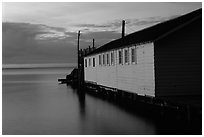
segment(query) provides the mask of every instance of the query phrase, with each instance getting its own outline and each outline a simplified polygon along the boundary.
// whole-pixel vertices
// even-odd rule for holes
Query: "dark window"
[[[128,63],[129,61],[129,54],[127,48],[125,51],[125,63]]]
[[[95,58],[93,58],[93,67],[95,67]]]
[[[85,67],[87,67],[87,59],[85,59]]]
[[[123,50],[119,51],[119,64],[122,64],[123,56],[122,55],[122,51]]]
[[[105,65],[105,54],[103,54],[103,65]]]
[[[111,63],[113,66],[114,62],[114,52],[111,52]]]

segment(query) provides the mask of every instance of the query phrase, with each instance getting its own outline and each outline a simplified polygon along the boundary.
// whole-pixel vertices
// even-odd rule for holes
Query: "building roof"
[[[110,42],[98,48],[91,52],[86,55],[87,56],[103,52],[118,48],[133,44],[136,44],[150,42],[150,41],[153,42],[162,38],[168,34],[173,32],[177,29],[178,29],[187,24],[188,24],[194,20],[195,20],[202,17],[202,8],[197,10],[179,17],[163,22],[150,27],[144,29],[130,34],[124,37]]]

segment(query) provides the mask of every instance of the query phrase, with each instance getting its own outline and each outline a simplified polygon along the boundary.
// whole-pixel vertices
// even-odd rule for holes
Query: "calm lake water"
[[[63,78],[71,72],[72,68],[51,68],[35,69],[3,69],[2,92],[2,128],[3,134],[15,135],[20,134],[42,134],[52,135],[79,134],[138,134],[158,134],[158,126],[155,121],[143,116],[131,113],[107,101],[95,97],[85,93],[85,98],[81,99],[76,90],[64,84],[58,84],[57,78]]]

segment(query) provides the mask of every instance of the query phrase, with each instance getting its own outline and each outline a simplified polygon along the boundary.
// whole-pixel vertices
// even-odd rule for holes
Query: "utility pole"
[[[125,34],[125,20],[122,20],[122,38],[124,38]]]
[[[78,38],[77,49],[78,61],[78,70],[79,72],[80,65],[80,61],[79,48],[79,41],[80,35],[80,31],[78,31]]]
[[[78,69],[77,70],[78,74],[77,72],[78,78],[77,76],[78,81],[77,79],[78,85],[79,91],[80,89],[80,72],[81,72],[80,68],[81,70],[80,65],[80,57],[79,53],[80,55],[79,46],[79,41],[80,35],[80,31],[78,31],[78,38],[77,47],[78,61]]]

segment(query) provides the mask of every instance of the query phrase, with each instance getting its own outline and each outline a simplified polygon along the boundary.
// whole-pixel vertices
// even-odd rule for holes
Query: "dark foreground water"
[[[157,128],[167,125],[162,125],[158,126],[157,122],[141,115],[133,114],[107,101],[95,97],[85,93],[85,98],[81,99],[76,90],[75,90],[69,86],[58,84],[57,79],[62,78],[71,71],[71,69],[63,68],[57,68],[47,69],[3,69],[2,100],[2,128],[3,134],[8,134],[12,135],[21,134],[43,134],[52,135],[56,134],[60,135],[71,134],[158,134],[160,129]]]

